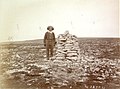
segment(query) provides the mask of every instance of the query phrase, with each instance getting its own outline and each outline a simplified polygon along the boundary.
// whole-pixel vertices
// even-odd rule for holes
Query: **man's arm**
[[[56,40],[54,32],[53,34],[53,38],[55,43],[53,44],[56,44]]]
[[[47,31],[44,36],[44,46],[46,46],[46,42],[47,36]]]
[[[53,38],[55,42],[55,34],[53,32]]]

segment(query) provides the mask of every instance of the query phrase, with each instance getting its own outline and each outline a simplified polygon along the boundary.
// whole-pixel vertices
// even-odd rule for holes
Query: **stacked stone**
[[[67,30],[64,34],[60,34],[58,37],[57,47],[56,58],[58,60],[62,60],[66,59],[72,61],[80,61],[80,57],[79,59],[80,55],[80,52],[78,40],[76,36],[74,35],[69,34],[69,33]]]
[[[56,81],[54,82],[55,86],[57,84],[59,86],[69,85],[72,82],[69,82],[74,80],[76,82],[74,83],[79,82],[84,82],[86,79],[84,77],[80,77],[85,73],[85,71],[82,67],[81,61],[82,62],[81,58],[79,44],[77,37],[73,35],[69,34],[69,33],[67,30],[64,34],[60,34],[58,37],[57,41],[57,45],[55,46],[57,46],[55,58],[52,60],[54,61],[50,61],[50,70],[51,68],[50,72],[52,76],[53,81]]]

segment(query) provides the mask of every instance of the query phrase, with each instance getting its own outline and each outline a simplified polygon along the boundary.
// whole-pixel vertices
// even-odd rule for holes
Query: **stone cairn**
[[[58,38],[57,42],[58,40],[57,45],[57,50],[56,54],[57,54],[55,59],[58,60],[69,60],[73,62],[76,61],[80,61],[80,50],[78,40],[76,36],[74,35],[69,34],[69,33],[67,30],[64,34],[60,34],[58,37]]]
[[[71,81],[71,85],[73,84],[72,81],[74,81],[74,83],[81,82],[83,82],[87,80],[85,79],[87,78],[83,77],[85,73],[85,71],[83,67],[82,69],[82,65],[84,65],[83,61],[81,59],[80,52],[79,43],[77,37],[74,35],[69,34],[69,33],[67,30],[64,34],[60,34],[58,37],[57,42],[56,48],[57,46],[56,54],[54,58],[53,57],[53,61],[50,61],[49,65],[51,70],[49,71],[52,78],[52,81],[54,81],[54,83],[58,85],[61,86],[65,85],[69,85]]]

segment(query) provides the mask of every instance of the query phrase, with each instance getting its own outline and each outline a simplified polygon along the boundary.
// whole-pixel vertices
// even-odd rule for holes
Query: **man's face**
[[[51,28],[50,26],[49,31],[52,31],[52,27]]]

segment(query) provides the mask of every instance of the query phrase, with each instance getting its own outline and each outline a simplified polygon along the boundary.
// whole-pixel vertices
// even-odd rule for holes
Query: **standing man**
[[[55,39],[55,35],[53,31],[55,29],[51,26],[48,26],[47,28],[47,32],[45,33],[44,40],[44,45],[46,48],[46,52],[47,58],[49,61],[50,54],[52,58],[53,54],[53,50],[56,42]]]

